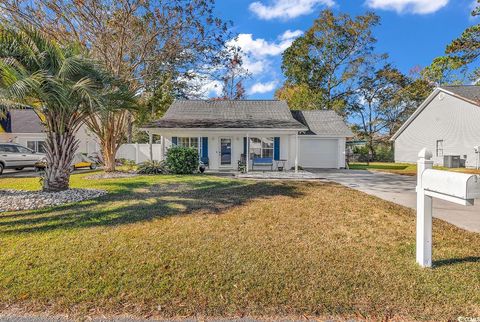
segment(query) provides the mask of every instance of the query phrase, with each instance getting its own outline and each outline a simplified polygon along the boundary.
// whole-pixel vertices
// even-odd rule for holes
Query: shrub
[[[122,169],[120,170],[127,171],[127,172],[134,171],[137,167],[135,161],[127,159],[122,158],[117,160],[118,163],[116,163],[122,167]]]
[[[360,162],[366,162],[371,161],[370,153],[368,147],[366,146],[356,146],[353,148],[353,152],[357,157],[357,161]]]
[[[394,153],[393,149],[389,146],[383,145],[381,145],[376,148],[375,153],[375,161],[382,162],[394,162]]]
[[[370,155],[370,152],[367,146],[357,146],[353,148],[353,152],[356,157],[356,161],[361,162],[394,162],[394,154],[393,150],[390,146],[383,144],[378,144],[375,148],[375,155],[373,156]]]
[[[168,172],[167,168],[164,162],[163,161],[149,160],[140,164],[137,171],[138,174],[167,174]]]
[[[197,149],[175,146],[170,148],[167,152],[166,161],[166,165],[168,169],[171,173],[178,174],[192,174],[197,171],[199,164],[199,158]]]

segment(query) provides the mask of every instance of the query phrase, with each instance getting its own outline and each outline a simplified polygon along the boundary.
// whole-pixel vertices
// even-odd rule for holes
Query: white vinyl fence
[[[125,144],[121,145],[116,155],[117,160],[118,159],[122,158],[134,161],[138,164],[150,159],[150,155],[149,144],[141,144],[135,143],[137,144]],[[161,160],[161,150],[162,152],[161,144],[152,144],[153,160]]]

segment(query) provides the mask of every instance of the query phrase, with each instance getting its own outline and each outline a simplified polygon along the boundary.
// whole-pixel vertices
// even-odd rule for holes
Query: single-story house
[[[39,116],[34,109],[12,109],[7,112],[6,118],[0,119],[0,142],[9,142],[16,143],[29,148],[37,152],[43,153],[45,151],[43,146],[46,139],[46,135],[44,132],[44,127]],[[84,126],[81,127],[76,136],[79,141],[79,145],[78,152],[89,154],[100,150],[98,139]]]
[[[392,138],[395,148],[395,162],[415,163],[418,158],[418,154],[421,149],[426,148],[432,151],[434,163],[438,165],[447,165],[448,160],[453,156],[460,160],[459,166],[476,167],[479,155],[476,151],[476,147],[480,146],[480,86],[460,85],[462,86],[444,86],[436,88],[395,134]]]
[[[245,162],[248,170],[262,170],[261,164],[271,164],[270,169],[282,166],[288,169],[301,167],[308,168],[345,168],[345,150],[346,138],[354,136],[340,116],[333,111],[327,110],[303,111],[291,111],[286,102],[275,100],[176,100],[160,120],[147,124],[143,128],[152,138],[153,134],[162,136],[162,159],[170,144],[197,148],[201,159],[207,161],[211,170],[236,170],[239,161]]]

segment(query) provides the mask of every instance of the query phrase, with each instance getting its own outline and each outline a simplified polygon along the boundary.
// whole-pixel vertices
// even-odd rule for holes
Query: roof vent
[[[438,96],[438,98],[441,102],[445,97],[445,94],[444,93],[440,93]]]

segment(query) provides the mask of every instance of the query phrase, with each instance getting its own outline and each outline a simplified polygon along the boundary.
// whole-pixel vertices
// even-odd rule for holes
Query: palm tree
[[[43,180],[43,191],[59,191],[68,189],[72,162],[78,143],[75,134],[88,116],[96,110],[101,105],[99,101],[99,90],[101,86],[101,76],[96,65],[84,55],[81,47],[76,44],[62,45],[29,26],[0,27],[0,104],[8,106],[30,106],[36,109],[42,116],[45,127],[46,137],[46,156],[48,165]]]

